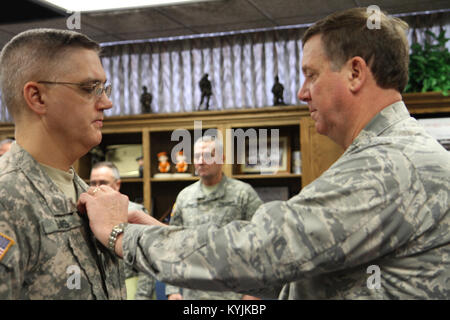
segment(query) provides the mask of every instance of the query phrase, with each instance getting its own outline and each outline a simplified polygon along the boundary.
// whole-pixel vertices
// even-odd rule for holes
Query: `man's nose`
[[[308,102],[310,99],[309,91],[304,84],[299,90],[297,95],[300,100],[304,102]]]
[[[104,91],[99,99],[98,98],[97,105],[96,103],[98,109],[104,110],[112,108],[113,105],[112,102],[108,96],[107,96],[105,92]]]

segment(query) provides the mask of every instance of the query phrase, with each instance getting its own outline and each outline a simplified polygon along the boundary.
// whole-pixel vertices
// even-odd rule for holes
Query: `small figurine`
[[[200,88],[201,92],[201,100],[199,106],[199,110],[203,103],[205,96],[206,98],[206,109],[204,110],[208,110],[209,108],[210,97],[212,94],[212,90],[211,83],[208,79],[208,74],[206,73],[201,79],[199,83]]]
[[[188,168],[188,164],[186,162],[186,158],[183,153],[183,151],[179,151],[176,156],[176,162],[177,160],[176,166],[177,172],[180,173],[184,173],[186,172]]]
[[[148,87],[144,86],[142,87],[144,92],[142,94],[140,99],[141,105],[141,109],[142,113],[151,113],[151,106],[152,98],[153,98],[151,93],[147,92],[147,88]]]
[[[139,170],[139,177],[142,178],[143,176],[143,169],[144,165],[143,156],[139,156],[141,157],[136,158],[137,164],[138,162]]]
[[[273,98],[274,104],[274,106],[281,105],[285,105],[283,97],[284,88],[282,84],[279,81],[279,79],[277,75],[275,78],[275,82],[272,88],[272,92],[274,95],[274,100]]]
[[[168,161],[168,159],[167,152],[161,152],[157,154],[157,155],[159,162],[158,168],[160,173],[168,173],[170,169],[170,164]]]

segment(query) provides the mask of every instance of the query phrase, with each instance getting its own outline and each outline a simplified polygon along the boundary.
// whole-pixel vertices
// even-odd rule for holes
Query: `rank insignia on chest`
[[[0,261],[1,261],[3,257],[9,249],[14,243],[14,240],[7,236],[1,233],[0,234]]]

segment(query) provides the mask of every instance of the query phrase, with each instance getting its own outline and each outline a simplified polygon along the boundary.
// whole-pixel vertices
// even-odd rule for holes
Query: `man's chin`
[[[86,144],[89,149],[89,150],[97,146],[101,143],[102,139],[102,134],[99,130],[97,133],[92,136],[92,137]]]
[[[315,128],[317,133],[322,135],[326,135],[326,131],[324,127],[323,126],[322,127],[320,123],[316,121],[315,124]]]
[[[198,172],[198,176],[202,179],[206,179],[211,176],[211,175],[206,172]]]

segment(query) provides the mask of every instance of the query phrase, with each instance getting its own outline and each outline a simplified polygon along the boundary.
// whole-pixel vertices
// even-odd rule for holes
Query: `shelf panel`
[[[138,182],[142,183],[143,182],[143,178],[122,178],[120,179],[122,183],[134,183]]]
[[[158,178],[153,178],[155,177],[150,178],[150,181],[153,182],[161,182],[180,181],[195,181],[199,180],[199,177],[197,176],[193,176],[189,177],[176,177]]]
[[[282,173],[278,174],[234,174],[232,177],[236,179],[267,179],[292,178],[300,178],[303,176],[300,174],[285,173]]]

